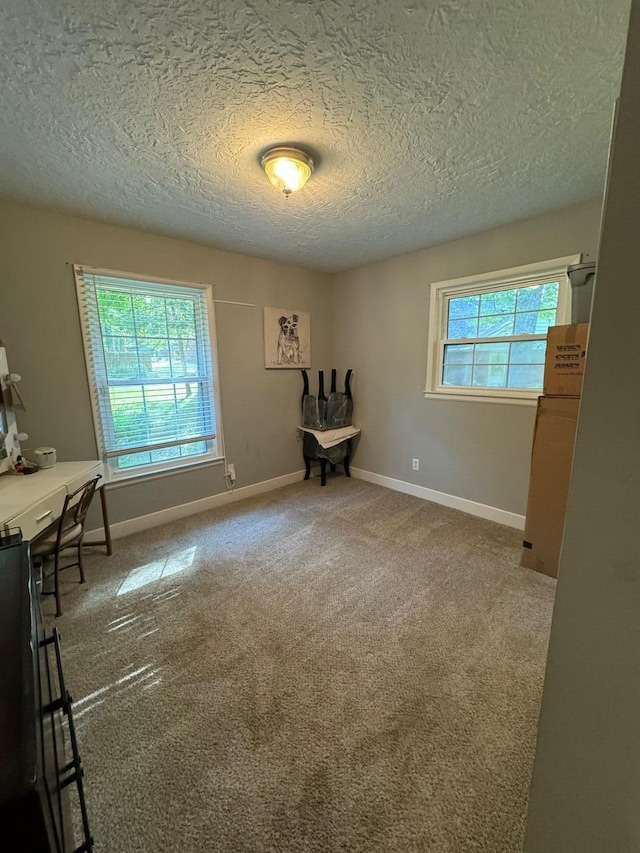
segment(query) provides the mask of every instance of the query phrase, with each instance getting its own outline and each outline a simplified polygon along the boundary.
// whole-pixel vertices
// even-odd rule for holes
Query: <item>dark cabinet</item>
[[[36,578],[29,559],[28,544],[4,539],[0,546],[0,744],[0,847],[32,853],[68,853],[92,850],[83,789],[83,771],[75,735],[71,700],[65,685],[59,636],[56,629],[48,635],[41,620]],[[78,797],[83,839],[75,839],[70,816],[70,792]]]

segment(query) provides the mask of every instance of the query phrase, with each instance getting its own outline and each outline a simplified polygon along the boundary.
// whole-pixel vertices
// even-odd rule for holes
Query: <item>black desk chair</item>
[[[301,369],[304,387],[301,400],[302,416],[302,426],[325,432],[352,425],[353,403],[350,385],[352,370],[347,370],[345,378],[345,392],[336,392],[336,369],[331,370],[331,389],[328,399],[324,391],[324,371],[318,371],[319,387],[317,396],[310,394],[308,375],[306,369]],[[328,463],[332,472],[338,463],[343,464],[346,477],[351,477],[349,467],[352,443],[349,438],[339,444],[329,448],[323,448],[313,435],[305,432],[303,436],[303,456],[305,464],[305,473],[304,480],[309,480],[312,461],[318,460],[321,468],[321,486],[326,486],[326,472]]]
[[[85,583],[82,549],[86,516],[92,501],[100,475],[84,484],[71,494],[66,496],[61,516],[56,524],[51,526],[32,542],[31,552],[34,563],[43,562],[46,557],[54,556],[54,591],[56,603],[56,617],[62,614],[60,595],[59,574],[61,570],[75,566],[79,567],[80,583]],[[61,553],[70,548],[77,548],[77,561],[60,566]]]

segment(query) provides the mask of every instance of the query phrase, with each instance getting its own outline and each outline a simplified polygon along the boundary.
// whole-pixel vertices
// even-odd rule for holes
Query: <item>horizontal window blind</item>
[[[89,376],[98,416],[104,455],[116,469],[122,470],[163,463],[212,452],[216,439],[216,416],[207,296],[203,288],[143,281],[99,273],[76,267],[79,303],[83,324]]]

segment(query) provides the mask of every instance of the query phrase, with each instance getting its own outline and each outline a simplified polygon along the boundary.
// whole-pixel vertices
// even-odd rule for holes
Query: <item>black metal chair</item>
[[[53,525],[32,542],[31,552],[34,563],[43,562],[46,557],[54,556],[54,591],[56,603],[56,617],[62,614],[60,595],[59,573],[64,569],[78,565],[80,574],[80,583],[85,583],[85,578],[82,554],[85,520],[99,480],[102,476],[98,476],[85,483],[72,493],[66,496],[62,512],[57,524]],[[70,548],[77,548],[77,561],[60,566],[61,553]]]
[[[353,403],[350,385],[352,370],[348,370],[345,377],[345,392],[336,392],[336,369],[331,370],[331,391],[328,399],[324,392],[324,370],[319,370],[319,388],[317,397],[309,393],[309,382],[307,370],[301,369],[304,387],[301,401],[303,426],[318,430],[325,431],[352,425]],[[305,473],[304,480],[309,480],[311,471],[311,463],[316,460],[320,462],[321,476],[321,487],[326,485],[327,463],[331,470],[335,472],[337,463],[342,463],[347,478],[351,476],[349,466],[353,443],[348,439],[328,449],[323,448],[312,434],[305,432],[303,436],[303,456],[305,464]]]

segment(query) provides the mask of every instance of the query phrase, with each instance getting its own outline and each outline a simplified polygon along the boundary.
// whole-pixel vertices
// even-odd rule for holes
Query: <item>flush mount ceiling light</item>
[[[264,152],[260,159],[260,163],[272,185],[287,197],[292,193],[302,188],[312,173],[314,166],[313,159],[307,154],[299,149],[290,147],[275,147]]]

